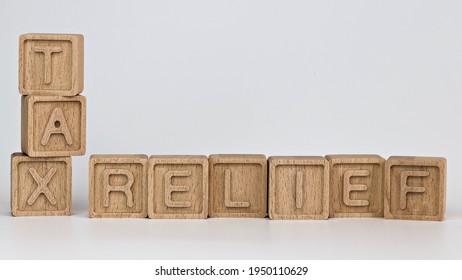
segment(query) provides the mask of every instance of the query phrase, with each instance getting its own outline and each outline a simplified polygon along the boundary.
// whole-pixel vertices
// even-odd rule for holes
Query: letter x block
[[[209,217],[265,217],[267,212],[267,161],[265,155],[211,155],[209,158],[210,171],[209,176]]]
[[[446,198],[446,159],[433,157],[391,157],[386,161],[385,172],[385,208],[384,210],[385,218],[390,219],[423,220],[436,220],[440,221],[444,218]]]
[[[203,219],[207,218],[208,212],[208,159],[204,156],[152,156],[149,163],[148,194],[148,214],[149,218],[162,218],[166,219],[189,218],[199,218]]]
[[[75,96],[83,91],[83,63],[84,47],[82,35],[55,34],[25,34],[20,37],[19,64],[19,93],[26,95],[69,96]]]
[[[327,219],[329,212],[329,165],[327,161],[324,157],[308,157],[298,156],[296,157],[284,156],[269,157],[269,170],[270,174],[269,181],[269,215],[271,219]]]
[[[22,151],[32,157],[50,157],[73,156],[80,156],[85,154],[86,146],[86,100],[84,96],[67,97],[53,96],[24,96],[22,99]]]
[[[72,163],[71,157],[49,158],[32,158],[20,153],[16,153],[11,155],[11,200],[12,214],[15,216],[47,216],[70,215],[71,209]]]
[[[146,155],[93,155],[90,157],[89,172],[89,216],[101,218],[147,218],[147,175],[148,159]]]
[[[383,217],[383,194],[384,184],[383,180],[385,160],[381,157],[377,155],[330,155],[326,157],[330,164],[330,217]]]

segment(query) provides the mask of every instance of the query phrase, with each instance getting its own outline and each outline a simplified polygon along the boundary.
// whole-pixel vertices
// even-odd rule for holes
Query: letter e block
[[[385,195],[384,210],[385,218],[392,219],[440,221],[444,218],[446,199],[446,159],[435,157],[390,157],[387,161],[385,167]]]
[[[83,96],[67,97],[51,96],[24,96],[22,99],[22,151],[32,157],[50,157],[73,156],[80,156],[85,154],[86,148],[86,98]]]
[[[26,34],[20,36],[19,57],[19,93],[26,95],[67,96],[73,96],[77,95],[83,91],[83,73],[84,39],[82,35],[55,34]]]
[[[326,157],[330,164],[330,217],[383,217],[383,196],[384,184],[383,180],[384,172],[385,159],[377,155],[328,155]]]
[[[269,157],[269,215],[271,219],[327,219],[329,212],[329,165],[327,161],[324,157],[310,157],[298,156],[294,157],[286,156]]]
[[[13,216],[61,216],[70,215],[71,211],[72,165],[72,159],[69,157],[32,158],[20,153],[14,153],[11,157],[11,204]]]
[[[146,155],[93,155],[90,157],[89,172],[89,216],[100,218],[147,218],[147,175],[148,159]]]
[[[152,156],[149,161],[148,182],[148,214],[149,218],[162,219],[179,219],[184,218],[189,219],[194,218],[203,219],[207,218],[208,212],[208,160],[206,156]]]

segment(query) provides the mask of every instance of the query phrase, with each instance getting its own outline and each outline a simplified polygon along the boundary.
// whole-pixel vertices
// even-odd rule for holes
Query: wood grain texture
[[[296,156],[273,156],[268,159],[269,165],[269,215],[271,219],[327,219],[329,212],[329,165],[324,157]]]
[[[71,214],[72,192],[72,159],[69,157],[32,158],[22,153],[14,153],[11,157],[11,208],[13,216],[62,216]]]
[[[267,161],[265,155],[211,155],[209,158],[209,217],[265,217],[267,212]]]
[[[395,156],[389,158],[385,165],[385,191],[384,212],[385,218],[390,219],[416,220],[439,221],[444,219],[446,203],[446,159],[438,157],[411,157]]]
[[[19,51],[19,92],[24,95],[68,96],[73,96],[77,95],[83,91],[84,83],[84,36],[76,34],[25,34],[20,36]]]
[[[93,155],[90,157],[89,170],[89,216],[97,218],[147,218],[147,177],[148,159],[146,155]]]
[[[385,159],[377,155],[328,155],[326,157],[330,165],[330,217],[383,217],[383,184]]]
[[[83,96],[67,97],[53,96],[22,96],[22,111],[21,140],[22,152],[32,157],[53,157],[80,156],[85,154],[86,148],[86,98]]]
[[[158,219],[203,219],[207,218],[208,212],[208,158],[205,156],[152,156],[149,161],[148,176],[148,214],[149,218]]]

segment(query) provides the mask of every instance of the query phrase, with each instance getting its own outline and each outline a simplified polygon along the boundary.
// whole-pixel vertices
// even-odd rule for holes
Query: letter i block
[[[84,50],[83,35],[55,34],[26,34],[20,36],[19,57],[19,93],[26,95],[67,96],[73,96],[77,95],[83,91],[83,71],[84,67],[83,62]]]
[[[383,194],[384,184],[383,180],[385,160],[381,157],[377,155],[328,155],[327,158],[330,164],[330,217],[383,217]]]
[[[267,212],[267,161],[265,155],[210,155],[209,160],[209,217],[265,217]]]
[[[444,218],[446,198],[446,159],[434,157],[390,157],[387,161],[385,167],[385,218],[390,219],[421,220],[435,220],[440,221]]]
[[[24,96],[22,99],[22,151],[32,157],[51,157],[74,156],[80,156],[85,154],[86,146],[86,100],[84,96],[67,97],[53,96]]]
[[[11,202],[12,214],[15,216],[47,216],[70,215],[71,209],[72,161],[70,157],[31,158],[21,153],[16,153],[11,155]]]
[[[194,218],[203,219],[207,218],[208,212],[208,159],[204,156],[152,156],[149,161],[148,182],[148,214],[149,218],[165,219],[179,219],[184,218],[189,219]]]
[[[269,215],[271,219],[327,219],[329,212],[329,165],[327,161],[324,157],[302,157],[278,156],[269,158]]]
[[[89,172],[89,216],[100,218],[147,218],[147,175],[148,159],[146,155],[93,155],[90,157]]]

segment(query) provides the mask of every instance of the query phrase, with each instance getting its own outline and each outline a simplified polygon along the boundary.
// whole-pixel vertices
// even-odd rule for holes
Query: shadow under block
[[[390,157],[387,161],[385,167],[385,208],[384,210],[385,218],[389,219],[441,221],[444,217],[446,200],[446,159],[434,157]]]
[[[21,128],[22,152],[32,157],[45,157],[78,156],[84,155],[86,150],[86,98],[83,96],[67,97],[51,96],[22,96],[22,124]]]
[[[271,219],[327,219],[329,212],[329,165],[327,161],[324,157],[287,156],[277,156],[268,158],[269,166],[269,215]]]
[[[147,218],[147,177],[148,157],[145,155],[93,155],[90,157],[89,170],[89,216],[99,218]]]
[[[148,214],[149,218],[160,219],[193,219],[191,218],[203,219],[207,218],[208,212],[208,158],[205,156],[152,156],[149,161],[148,180]]]
[[[209,217],[266,217],[267,209],[267,161],[265,155],[211,155],[209,158]]]
[[[83,91],[84,83],[84,37],[81,35],[59,34],[26,34],[20,36],[19,53],[19,93],[26,95],[69,96],[73,96],[77,95]]]
[[[20,153],[14,153],[11,157],[11,208],[13,216],[63,216],[71,214],[72,176],[72,159],[69,157],[51,158],[32,158]]]
[[[329,217],[383,217],[383,194],[384,184],[383,180],[384,172],[385,159],[377,155],[328,155],[326,157],[330,165],[330,212]]]

